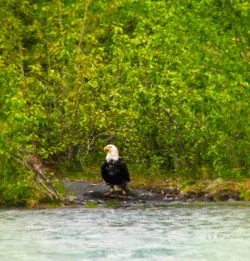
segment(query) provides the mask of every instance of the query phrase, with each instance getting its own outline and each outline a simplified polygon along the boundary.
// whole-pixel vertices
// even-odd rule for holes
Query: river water
[[[40,210],[0,210],[0,261],[52,261],[116,260],[137,260],[176,261],[180,260],[245,261],[250,261],[250,205],[242,206],[238,205],[228,206],[221,205],[189,206],[180,206],[140,208],[98,208],[94,209],[86,208],[64,208]]]

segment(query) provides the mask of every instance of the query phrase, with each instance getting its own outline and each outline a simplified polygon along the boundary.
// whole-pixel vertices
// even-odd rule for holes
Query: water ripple
[[[175,260],[242,261],[248,261],[250,257],[250,208],[244,207],[209,206],[200,208],[183,206],[183,207],[156,208],[140,209],[112,209],[108,208],[92,209],[81,208],[75,209],[55,209],[35,211],[19,210],[0,210],[0,261],[14,260],[31,261],[35,260],[44,261],[55,261],[114,260],[125,258],[129,260]]]

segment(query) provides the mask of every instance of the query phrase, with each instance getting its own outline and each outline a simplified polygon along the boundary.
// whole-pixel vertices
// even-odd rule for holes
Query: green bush
[[[101,153],[105,144],[114,143],[121,149],[121,153],[129,163],[141,165],[155,174],[176,175],[191,179],[223,177],[228,178],[249,177],[249,129],[247,124],[249,115],[249,32],[249,1],[207,1],[203,0],[189,1],[139,1],[135,0],[105,1],[78,0],[64,1],[28,1],[4,0],[1,7],[0,18],[3,24],[0,39],[0,154],[4,162],[0,175],[12,175],[11,168],[18,169],[29,155],[38,155],[47,163],[73,162],[75,167],[80,162],[82,168],[102,161],[103,157]],[[25,198],[29,189],[15,181],[9,186],[5,182],[5,197],[10,199],[12,193]],[[10,177],[6,182],[12,182]],[[8,188],[14,192],[7,192]]]

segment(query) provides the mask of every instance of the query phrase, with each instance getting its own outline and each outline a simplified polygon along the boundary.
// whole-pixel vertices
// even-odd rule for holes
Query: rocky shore
[[[83,181],[65,181],[65,187],[67,192],[65,197],[63,200],[64,205],[77,205],[75,206],[83,205],[91,207],[106,206],[129,206],[141,204],[152,205],[163,205],[171,203],[200,202],[233,202],[240,201],[240,193],[234,185],[228,182],[226,183],[218,179],[217,181],[203,187],[200,185],[198,187],[191,186],[183,190],[180,190],[176,188],[157,188],[152,190],[138,189],[130,189],[127,196],[122,196],[119,190],[111,195],[104,195],[110,189],[106,184],[102,183],[97,184]]]

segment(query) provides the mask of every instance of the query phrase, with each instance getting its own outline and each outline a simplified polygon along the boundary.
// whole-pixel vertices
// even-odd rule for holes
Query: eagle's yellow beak
[[[104,151],[109,151],[111,149],[107,146],[105,146],[104,149]]]

